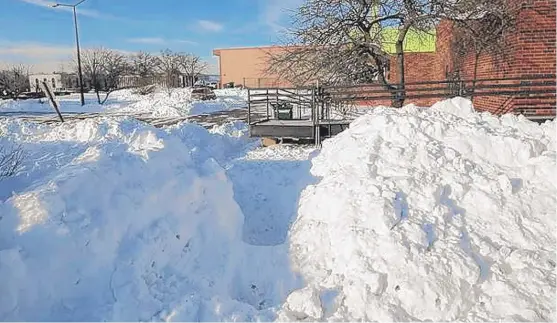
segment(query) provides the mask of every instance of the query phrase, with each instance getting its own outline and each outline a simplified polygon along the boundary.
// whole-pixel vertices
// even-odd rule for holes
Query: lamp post
[[[73,9],[73,13],[75,30],[76,44],[77,50],[78,72],[79,81],[80,87],[80,94],[81,106],[85,105],[84,96],[83,77],[82,72],[80,51],[77,20],[76,7],[82,3],[87,0],[82,0],[73,5],[69,4],[56,3],[51,7],[70,7]]]

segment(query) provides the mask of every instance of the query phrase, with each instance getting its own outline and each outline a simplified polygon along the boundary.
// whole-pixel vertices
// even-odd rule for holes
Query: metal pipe
[[[250,90],[248,87],[248,112],[247,119],[248,127],[251,123],[251,119],[250,117],[251,111],[251,107],[250,94]]]

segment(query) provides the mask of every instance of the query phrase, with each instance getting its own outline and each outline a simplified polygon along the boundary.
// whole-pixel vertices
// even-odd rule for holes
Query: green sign
[[[436,33],[435,29],[428,32],[413,30],[415,29],[410,29],[407,33],[403,45],[404,52],[436,52]],[[396,43],[399,33],[398,29],[394,27],[388,27],[381,30],[382,48],[386,53],[392,54],[396,53]]]

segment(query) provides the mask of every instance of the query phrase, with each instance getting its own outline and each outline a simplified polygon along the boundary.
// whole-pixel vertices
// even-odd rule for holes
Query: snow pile
[[[121,112],[149,113],[154,117],[182,117],[190,115],[210,114],[221,111],[227,111],[246,107],[246,100],[237,93],[235,95],[231,93],[225,94],[217,92],[217,100],[196,101],[191,98],[192,88],[177,88],[172,90],[163,89],[159,89],[155,92],[143,97],[139,97],[139,101],[117,110]],[[124,93],[123,98],[135,97]]]
[[[226,88],[222,89],[215,89],[214,91],[217,96],[218,97],[222,97],[237,98],[237,100],[246,101],[247,101],[248,97],[248,90],[246,89],[234,88]]]
[[[159,88],[153,93],[142,96],[139,96],[139,100],[117,110],[120,112],[141,113],[147,113],[154,117],[180,117],[187,116],[189,113],[190,105],[192,101],[190,88],[179,88],[167,90]],[[131,97],[124,92],[125,98]]]
[[[109,100],[120,101],[125,101],[132,102],[141,100],[146,96],[141,94],[140,93],[139,89],[135,88],[130,88],[128,89],[123,89],[112,92],[109,97]],[[162,87],[156,87],[155,86],[154,91],[162,91]]]
[[[38,125],[15,120],[1,120],[0,128],[3,135],[1,144],[21,144],[27,154],[22,173],[0,183],[3,195],[0,206],[0,315],[4,320],[49,321],[128,321],[169,320],[192,321],[245,320],[255,317],[264,302],[255,296],[261,287],[248,279],[250,270],[262,267],[249,261],[242,238],[243,214],[235,201],[232,185],[223,169],[207,149],[226,137],[226,129],[214,128],[214,136],[201,127],[186,123],[164,131],[126,118],[99,118],[53,125]],[[236,134],[225,139],[230,142],[245,142],[240,125],[228,125]],[[268,298],[277,304],[280,294],[268,294]],[[268,258],[261,258],[260,263],[271,264]],[[226,151],[216,158],[227,160]]]
[[[439,103],[428,109],[409,107],[398,109],[377,108],[353,122],[348,130],[324,142],[321,154],[313,159],[312,174],[322,178],[318,184],[308,186],[302,194],[297,219],[290,232],[290,249],[295,267],[301,271],[308,286],[291,293],[278,319],[287,320],[445,321],[462,320],[487,321],[555,321],[555,313],[555,218],[557,183],[555,176],[556,156],[555,121],[540,126],[523,118],[509,115],[498,118],[486,113],[475,113],[469,101],[456,98]]]
[[[230,110],[247,108],[247,90],[233,89],[220,89],[214,90],[217,100],[197,101],[193,102],[189,110],[189,114],[192,115],[209,114],[222,111],[230,111]]]

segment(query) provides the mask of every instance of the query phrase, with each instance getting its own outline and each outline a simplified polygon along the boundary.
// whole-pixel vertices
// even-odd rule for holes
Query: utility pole
[[[72,5],[68,4],[57,3],[51,6],[54,7],[71,7],[73,10],[74,23],[75,31],[76,43],[77,51],[78,71],[78,75],[80,87],[80,97],[81,105],[83,106],[85,105],[84,94],[84,88],[82,71],[80,51],[79,39],[77,19],[76,7],[82,3],[87,0],[82,0],[77,3]]]

